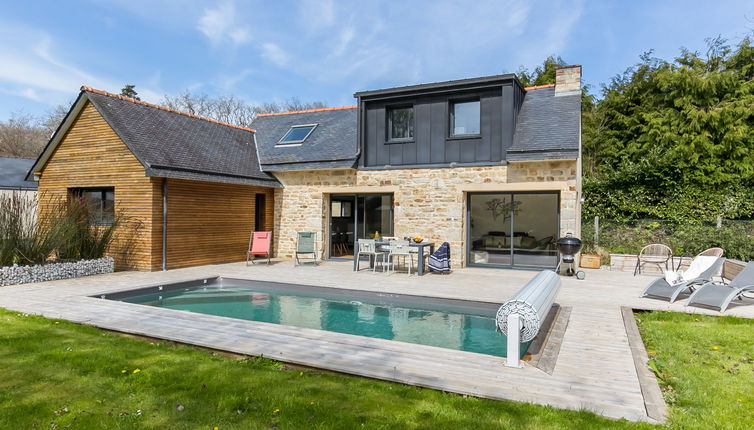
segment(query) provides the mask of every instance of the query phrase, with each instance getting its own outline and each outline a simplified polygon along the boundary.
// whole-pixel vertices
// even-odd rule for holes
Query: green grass
[[[670,422],[676,428],[754,428],[754,320],[737,318],[694,315],[666,312],[636,313],[637,320],[650,358],[650,365],[657,375],[666,401],[670,408]]]
[[[263,429],[274,427],[285,429],[352,429],[425,428],[430,429],[571,428],[653,428],[649,425],[609,420],[584,411],[568,411],[522,403],[493,401],[322,371],[294,369],[268,359],[253,358],[236,360],[191,347],[126,337],[85,326],[0,310],[0,428],[46,429],[133,428]],[[744,394],[752,388],[752,321],[659,313],[641,315],[642,329],[647,332],[657,365],[671,387],[673,427],[735,427],[754,422],[752,399]],[[720,348],[712,352],[713,344]]]

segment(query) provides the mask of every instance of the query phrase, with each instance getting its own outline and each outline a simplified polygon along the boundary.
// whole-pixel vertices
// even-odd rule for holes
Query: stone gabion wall
[[[0,286],[66,279],[114,272],[114,261],[112,257],[105,257],[100,259],[88,260],[83,260],[72,262],[52,263],[43,265],[25,266],[20,266],[16,265],[12,266],[0,267]]]

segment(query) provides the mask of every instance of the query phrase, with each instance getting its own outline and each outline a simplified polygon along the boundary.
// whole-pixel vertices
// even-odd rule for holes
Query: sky
[[[0,3],[0,120],[5,122],[14,112],[42,116],[59,104],[70,105],[82,85],[118,93],[125,83],[134,84],[142,100],[159,103],[162,97],[188,91],[212,96],[233,95],[254,103],[277,102],[296,97],[303,101],[321,101],[330,106],[353,105],[356,91],[515,72],[522,66],[532,69],[549,55],[558,55],[571,64],[582,64],[584,82],[596,88],[638,61],[639,55],[651,49],[659,58],[672,59],[683,48],[704,52],[706,38],[721,36],[736,42],[754,30],[754,1],[595,0],[591,1],[446,0],[358,1],[314,0],[293,1],[114,0],[64,1],[6,0]]]

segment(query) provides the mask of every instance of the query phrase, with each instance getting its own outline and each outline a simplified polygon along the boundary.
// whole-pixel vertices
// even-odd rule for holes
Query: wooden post
[[[716,228],[719,229],[722,227],[722,218],[719,214],[716,219]]]
[[[596,247],[599,243],[599,216],[595,216],[594,221],[594,243]]]

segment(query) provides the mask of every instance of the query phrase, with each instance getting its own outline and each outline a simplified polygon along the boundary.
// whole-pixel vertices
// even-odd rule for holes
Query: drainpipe
[[[162,206],[163,210],[162,219],[162,271],[167,271],[167,223],[168,209],[167,204],[168,200],[168,179],[163,177],[162,190]]]

